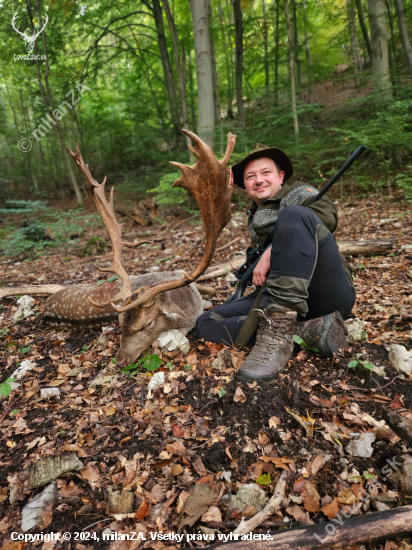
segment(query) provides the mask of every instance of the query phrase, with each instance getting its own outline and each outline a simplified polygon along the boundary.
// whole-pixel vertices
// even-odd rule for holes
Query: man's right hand
[[[270,269],[271,247],[269,247],[262,255],[256,267],[253,272],[253,277],[252,281],[255,286],[260,287],[263,285],[266,280],[267,275]]]

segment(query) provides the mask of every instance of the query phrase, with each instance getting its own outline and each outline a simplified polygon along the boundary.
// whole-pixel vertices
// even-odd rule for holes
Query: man
[[[249,355],[238,372],[239,377],[246,380],[272,380],[284,369],[292,355],[294,334],[299,334],[310,347],[316,346],[323,356],[329,356],[347,344],[343,319],[348,316],[355,302],[355,294],[350,267],[340,254],[332,233],[336,230],[338,219],[337,212],[332,202],[326,196],[306,207],[318,191],[310,185],[300,182],[284,184],[293,175],[293,166],[288,156],[279,149],[257,144],[254,150],[240,162],[232,167],[234,184],[246,190],[253,201],[248,222],[253,246],[267,242],[269,236],[271,243],[260,259],[253,273],[253,283],[258,289],[247,296],[204,313],[197,321],[197,336],[213,342],[240,345],[246,344],[252,335],[254,345]]]

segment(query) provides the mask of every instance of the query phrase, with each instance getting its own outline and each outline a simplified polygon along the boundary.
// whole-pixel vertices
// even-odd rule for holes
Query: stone
[[[248,506],[253,506],[256,513],[262,510],[265,506],[268,500],[268,498],[263,490],[256,484],[245,484],[240,487],[237,493],[232,499],[230,509],[232,510],[236,508],[240,509],[242,513]]]
[[[346,447],[346,452],[351,456],[367,458],[372,456],[373,452],[372,443],[376,440],[376,436],[371,432],[367,432],[360,434],[354,440],[350,441]]]
[[[358,318],[354,318],[356,319],[351,319],[345,322],[346,327],[348,334],[348,339],[352,341],[357,342],[367,341],[368,339],[367,331],[366,331],[364,322]]]
[[[212,370],[219,372],[223,371],[229,368],[233,368],[232,358],[229,349],[225,348],[220,350],[211,365]]]
[[[408,495],[412,495],[412,456],[409,454],[405,454],[398,456],[394,457],[389,463],[398,465],[402,461],[402,465],[400,466],[390,475],[388,477],[392,484],[397,487],[400,492]]]
[[[225,278],[224,280],[227,282],[234,282],[238,281],[237,277],[232,273],[228,273]]]
[[[40,459],[30,466],[28,481],[28,485],[33,488],[44,486],[65,474],[74,471],[80,471],[83,467],[83,463],[78,458],[75,452],[65,453],[59,456],[47,456]]]
[[[40,398],[43,399],[49,399],[53,397],[60,399],[60,392],[59,388],[55,387],[50,387],[52,388],[42,388],[40,391]]]
[[[55,482],[48,485],[42,492],[37,495],[23,508],[22,513],[21,529],[24,533],[39,525],[41,529],[44,517],[47,512],[52,512],[50,510],[57,492],[57,485]]]
[[[17,322],[35,314],[34,313],[31,308],[35,304],[35,300],[31,296],[25,295],[20,297],[17,301],[18,308],[16,312],[13,316],[13,321]]]
[[[156,373],[155,373],[150,380],[148,387],[147,399],[151,399],[153,396],[153,392],[158,388],[164,384],[165,380],[165,373],[161,371]]]
[[[412,252],[412,245],[410,244],[403,244],[405,245],[401,245],[400,249],[406,252]]]
[[[159,347],[168,351],[181,350],[186,355],[190,350],[190,346],[189,341],[179,330],[175,329],[170,330],[161,333],[157,339],[159,343]]]
[[[412,353],[408,352],[404,346],[396,344],[391,344],[389,351],[389,359],[393,367],[400,373],[408,374],[412,373]]]

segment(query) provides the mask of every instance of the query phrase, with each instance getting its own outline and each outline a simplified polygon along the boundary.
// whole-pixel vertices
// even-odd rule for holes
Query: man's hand
[[[256,267],[253,272],[253,279],[252,281],[255,286],[260,287],[263,285],[266,280],[266,277],[270,269],[271,246],[262,254],[262,255]]]

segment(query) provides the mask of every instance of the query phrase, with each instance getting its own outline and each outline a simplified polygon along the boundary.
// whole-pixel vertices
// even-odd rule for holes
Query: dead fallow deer
[[[115,273],[120,279],[98,286],[94,284],[81,284],[59,290],[47,300],[44,312],[44,320],[61,325],[78,326],[101,326],[115,320],[118,313],[121,330],[120,346],[115,361],[120,365],[133,363],[156,339],[164,331],[178,328],[184,335],[194,328],[197,319],[203,312],[203,300],[194,282],[205,272],[213,257],[219,235],[231,218],[230,200],[232,188],[228,180],[227,166],[235,144],[236,136],[228,134],[226,151],[223,159],[219,161],[209,146],[193,133],[183,130],[195,142],[195,147],[189,147],[196,157],[195,165],[189,166],[175,162],[170,162],[182,171],[182,176],[172,185],[184,188],[193,195],[200,209],[206,236],[204,255],[196,269],[190,275],[182,271],[153,273],[137,276],[129,276],[122,265],[121,256],[122,246],[138,246],[146,242],[126,243],[121,240],[121,226],[116,219],[113,206],[113,188],[108,202],[105,193],[106,177],[101,184],[94,180],[77,146],[77,153],[68,150],[84,174],[87,186],[94,198],[95,204],[109,234],[112,243],[113,259],[111,266],[100,270]],[[14,290],[20,293],[35,293],[46,287],[44,293],[56,291],[55,285],[45,285],[40,287],[22,287],[18,289],[1,289],[0,296],[12,295]]]

